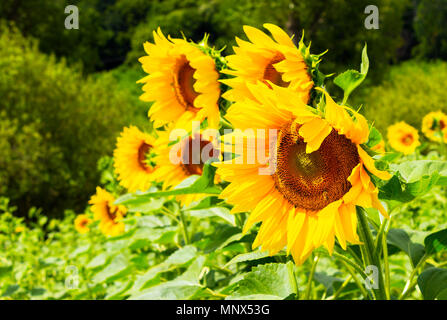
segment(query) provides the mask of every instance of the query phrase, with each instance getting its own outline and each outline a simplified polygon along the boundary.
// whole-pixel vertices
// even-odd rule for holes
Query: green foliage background
[[[138,117],[129,92],[120,88],[112,74],[84,77],[76,68],[68,67],[63,60],[58,62],[54,56],[48,56],[39,52],[35,43],[23,37],[16,31],[9,31],[4,25],[0,37],[0,94],[1,98],[0,143],[3,152],[0,161],[1,193],[7,195],[15,202],[20,204],[19,208],[25,212],[32,206],[41,207],[50,214],[56,214],[63,208],[83,209],[90,193],[94,191],[99,177],[95,169],[97,161],[101,156],[110,154],[113,148],[115,137],[124,125]]]

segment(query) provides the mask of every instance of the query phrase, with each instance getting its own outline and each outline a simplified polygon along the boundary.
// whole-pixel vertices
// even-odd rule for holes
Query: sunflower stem
[[[388,255],[387,236],[387,230],[385,230],[384,235],[381,240],[382,240],[382,247],[383,255],[384,269],[385,277],[384,281],[385,287],[385,291],[386,299],[389,300],[391,299],[390,290],[390,271]]]
[[[314,258],[309,276],[306,290],[304,298],[304,300],[309,300],[312,287],[312,284],[317,265],[320,258],[319,254],[317,253]]]
[[[347,246],[347,250],[351,255],[354,259],[358,265],[361,265],[362,264],[362,260],[353,249],[349,246]]]
[[[350,274],[339,288],[334,294],[334,295],[328,298],[328,300],[335,300],[339,297],[343,290],[349,283],[353,278],[352,274],[351,276]]]
[[[363,208],[357,206],[357,215],[359,223],[359,234],[360,238],[363,243],[362,247],[363,247],[365,253],[366,265],[369,266],[374,266],[378,272],[378,287],[376,290],[373,286],[372,290],[376,295],[378,299],[382,300],[386,299],[384,279],[380,261],[374,246],[374,241],[369,225],[368,221],[364,212]]]
[[[426,261],[429,256],[426,252],[414,268],[411,273],[409,278],[404,288],[404,289],[398,299],[401,300],[405,299],[413,290],[417,283],[417,281],[413,281],[414,278],[418,273],[419,268],[424,265]]]
[[[356,273],[351,267],[347,261],[346,263],[346,261],[342,259],[340,260],[345,267],[351,275],[354,281],[365,298],[369,299],[371,296],[368,292],[364,287],[362,283],[358,278]]]
[[[185,245],[187,245],[190,243],[189,234],[188,236],[186,221],[184,213],[181,209],[179,209],[179,213],[180,223],[184,239]]]
[[[295,272],[294,267],[295,269],[295,265],[292,263],[288,263],[287,266],[289,274],[289,276],[292,280],[291,284],[294,292],[295,292],[295,295],[297,301],[299,298],[299,289]]]

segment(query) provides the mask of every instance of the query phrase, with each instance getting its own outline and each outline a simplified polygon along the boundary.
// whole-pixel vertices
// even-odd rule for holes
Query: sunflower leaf
[[[379,188],[381,199],[398,201],[403,203],[411,201],[417,197],[423,196],[434,187],[439,185],[443,186],[447,186],[447,162],[435,160],[417,160],[413,161],[409,161],[399,164],[393,164],[389,166],[395,176]]]
[[[428,268],[420,274],[417,281],[420,289],[425,300],[431,300],[445,298],[446,294],[447,286],[447,269],[437,268]]]
[[[367,46],[366,43],[362,51],[362,60],[360,68],[360,72],[353,70],[348,70],[343,73],[339,75],[334,79],[334,83],[338,86],[344,91],[344,95],[342,104],[344,105],[347,101],[349,96],[355,88],[357,88],[365,79],[368,72],[369,66],[369,59],[367,55]]]
[[[447,229],[445,229],[431,234],[427,236],[424,240],[424,242],[427,254],[431,254],[435,253],[440,252],[447,249]]]
[[[288,264],[278,263],[265,264],[255,267],[240,280],[233,293],[225,299],[233,300],[234,299],[261,300],[261,299],[278,300],[285,299],[292,295],[296,294],[296,284],[293,273],[289,271],[294,267],[291,262],[286,263]]]

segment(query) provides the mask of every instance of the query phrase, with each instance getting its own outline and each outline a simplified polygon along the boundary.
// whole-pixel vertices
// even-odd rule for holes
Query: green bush
[[[417,7],[416,16],[414,22],[414,27],[417,39],[419,43],[414,52],[419,56],[427,58],[438,59],[447,59],[447,30],[445,27],[447,16],[447,0],[418,0],[420,1]]]
[[[55,58],[38,52],[37,43],[23,37],[16,31],[11,31],[3,25],[0,31],[0,106],[1,113],[0,130],[0,144],[2,151],[0,162],[0,195],[5,195],[19,205],[19,211],[23,213],[33,206],[44,208],[47,212],[60,213],[64,207],[82,211],[89,196],[93,192],[99,177],[95,169],[99,158],[112,152],[116,137],[123,125],[127,125],[135,115],[133,104],[128,92],[118,88],[115,78],[109,73],[95,79],[91,77],[84,78],[80,70],[67,67],[64,61],[57,62]]]
[[[442,110],[447,113],[447,92],[445,89],[445,82],[447,78],[447,63],[439,61],[437,62],[425,62],[409,61],[400,65],[392,67],[384,82],[381,85],[368,89],[364,97],[356,96],[356,105],[364,104],[363,109],[366,115],[370,120],[375,121],[375,125],[383,134],[389,125],[402,120],[419,129],[421,128],[422,117],[431,111]]]

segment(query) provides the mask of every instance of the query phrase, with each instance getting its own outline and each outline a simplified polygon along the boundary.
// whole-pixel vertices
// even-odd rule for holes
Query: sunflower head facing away
[[[310,97],[310,91],[313,86],[313,82],[310,73],[309,67],[305,60],[303,55],[307,51],[302,42],[300,44],[300,49],[296,47],[292,40],[282,29],[275,25],[271,24],[264,24],[264,26],[272,35],[273,39],[261,31],[253,27],[248,26],[244,26],[244,31],[250,42],[236,38],[237,46],[233,48],[235,53],[227,57],[229,70],[223,72],[236,77],[221,81],[233,88],[223,94],[223,97],[231,101],[235,101],[241,96],[252,96],[246,85],[248,83],[264,82],[266,86],[271,87],[271,83],[283,87],[288,87],[300,94],[302,102],[307,103]]]
[[[415,150],[420,144],[418,131],[413,127],[402,121],[388,127],[387,133],[387,137],[391,147],[397,151],[402,153],[406,155],[412,154]]]
[[[74,221],[75,228],[79,233],[83,234],[89,232],[89,230],[90,230],[88,226],[91,222],[91,220],[88,216],[84,214],[79,214]]]
[[[302,263],[314,249],[324,245],[331,254],[336,236],[342,248],[346,248],[346,243],[360,243],[356,230],[357,225],[356,206],[378,209],[383,215],[388,216],[378,197],[378,190],[372,182],[370,174],[382,179],[390,179],[389,174],[376,168],[373,160],[362,147],[369,137],[369,128],[367,122],[363,116],[343,106],[336,104],[329,95],[325,93],[326,104],[323,113],[307,106],[299,99],[300,94],[274,85],[272,90],[262,84],[248,85],[248,89],[258,100],[246,100],[238,101],[229,108],[226,118],[243,131],[250,128],[277,129],[277,135],[273,144],[256,130],[254,134],[244,136],[240,141],[249,145],[256,145],[256,152],[260,149],[267,154],[267,162],[259,161],[258,156],[254,162],[237,163],[237,158],[214,164],[218,167],[217,173],[225,180],[231,183],[220,195],[234,205],[232,212],[252,211],[243,230],[248,230],[254,223],[262,222],[253,247],[259,246],[273,254],[286,247],[298,264]],[[261,169],[273,166],[269,174],[261,174]],[[247,152],[254,148],[244,147],[242,151]]]
[[[427,138],[433,141],[440,142],[447,142],[447,115],[440,111],[435,112],[430,112],[423,118],[422,123],[422,131]]]
[[[151,159],[153,156],[153,148],[155,144],[155,139],[147,133],[144,133],[134,126],[125,127],[117,141],[116,149],[114,151],[114,164],[115,170],[121,185],[128,189],[129,192],[134,192],[138,190],[144,191],[148,189],[152,180],[151,176],[154,170],[155,164]]]
[[[206,133],[206,130],[194,133],[179,139],[174,144],[170,143],[169,136],[170,130],[159,133],[159,137],[156,149],[156,156],[155,160],[157,164],[157,168],[154,173],[153,177],[155,181],[163,183],[162,188],[165,189],[178,186],[183,180],[194,175],[202,175],[204,165],[208,160],[219,158],[220,154],[218,145],[216,139]],[[176,196],[182,205],[187,205],[194,201],[200,200],[204,196],[200,194],[189,194],[191,195]]]
[[[144,42],[144,49],[148,55],[139,59],[145,72],[150,74],[138,81],[144,84],[143,88],[144,94],[139,98],[144,101],[154,102],[149,111],[149,116],[154,122],[155,128],[173,122],[177,122],[179,127],[187,127],[192,120],[202,121],[206,118],[210,127],[217,128],[219,124],[219,114],[218,101],[220,94],[219,74],[216,70],[216,66],[214,60],[195,45],[183,39],[166,38],[159,28],[154,34],[154,43]]]
[[[96,194],[92,196],[89,202],[92,206],[91,209],[94,214],[94,219],[100,221],[99,226],[102,233],[106,235],[115,236],[120,234],[124,232],[124,223],[120,222],[123,218],[126,213],[126,207],[119,205],[114,205],[115,198],[110,193],[103,189],[97,186],[96,190]]]

